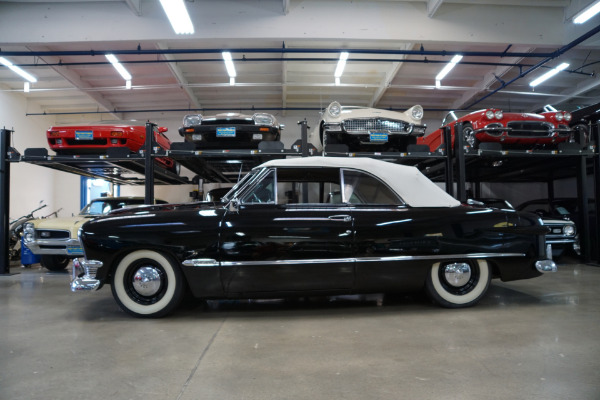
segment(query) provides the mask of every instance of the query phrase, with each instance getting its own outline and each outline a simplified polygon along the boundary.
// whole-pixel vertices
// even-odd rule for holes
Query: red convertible
[[[572,116],[569,112],[561,111],[544,112],[539,114],[531,113],[520,113],[510,112],[506,113],[498,109],[485,109],[473,112],[450,111],[444,119],[441,128],[424,137],[418,139],[417,144],[424,144],[430,146],[430,151],[436,151],[443,142],[443,128],[448,127],[452,128],[452,146],[454,146],[454,127],[457,122],[463,122],[463,130],[464,144],[476,150],[481,142],[495,142],[500,143],[506,148],[530,148],[550,146],[573,139],[573,130],[568,126]]]
[[[121,147],[129,148],[131,152],[137,153],[145,145],[146,133],[146,126],[144,122],[129,121],[125,122],[100,122],[91,124],[79,125],[51,126],[47,131],[47,138],[49,146],[58,155],[104,154],[108,148]],[[169,128],[154,126],[154,138],[157,145],[166,150],[170,149],[171,142],[164,134]],[[176,171],[176,164],[174,160],[168,157],[157,157],[156,162],[168,170]]]

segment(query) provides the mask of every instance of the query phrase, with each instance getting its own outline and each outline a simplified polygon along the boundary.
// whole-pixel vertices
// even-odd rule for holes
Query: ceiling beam
[[[288,15],[289,11],[290,0],[283,0],[283,13],[284,15]]]
[[[109,112],[115,119],[123,119],[122,114],[113,112],[116,108],[112,103],[103,97],[100,93],[86,90],[87,89],[94,89],[90,84],[82,80],[80,76],[75,72],[65,67],[55,65],[50,67],[57,73],[83,93],[93,100],[102,108]],[[39,57],[44,62],[52,64],[56,64],[60,62],[59,57]],[[27,48],[32,51],[47,51],[48,49],[43,46],[32,46]]]
[[[444,1],[445,0],[427,0],[427,13],[429,18],[433,18],[435,14]]]
[[[142,16],[141,7],[141,0],[125,0],[125,2],[132,12],[137,16]]]
[[[166,63],[179,84],[184,91],[190,102],[196,109],[202,108],[201,103],[191,89],[189,83],[185,77],[183,73],[177,64],[172,62]],[[168,54],[164,54],[163,57],[167,60],[172,61],[176,61],[173,55]],[[157,47],[162,50],[168,49],[168,46],[162,43],[157,43]]]

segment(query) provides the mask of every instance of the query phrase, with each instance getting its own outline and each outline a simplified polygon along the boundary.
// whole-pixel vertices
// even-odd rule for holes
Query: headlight
[[[423,118],[423,114],[424,114],[422,106],[418,105],[417,105],[412,108],[412,117],[417,120],[421,120]]]
[[[202,120],[202,115],[198,114],[193,114],[195,115],[185,115],[183,119],[183,123],[184,127],[189,127],[195,125],[200,125]]]
[[[501,120],[503,118],[503,114],[502,110],[499,110],[495,111],[494,115],[496,119]]]
[[[562,121],[563,119],[563,114],[559,112],[555,114],[555,117],[557,121]]]
[[[494,119],[494,111],[492,110],[487,110],[485,113],[487,119],[491,120]]]
[[[335,101],[330,104],[327,111],[333,117],[338,117],[341,113],[341,106],[339,102]]]
[[[256,125],[264,125],[273,126],[274,122],[274,118],[273,116],[269,114],[264,114],[258,113],[253,115],[253,119]]]
[[[26,242],[30,242],[34,240],[35,236],[35,229],[33,223],[25,223],[23,233],[24,237],[24,241]]]
[[[567,236],[572,236],[575,234],[575,230],[574,226],[570,225],[565,225],[563,228],[563,234]]]
[[[564,112],[563,114],[565,121],[571,121],[572,117],[572,115],[568,112]]]

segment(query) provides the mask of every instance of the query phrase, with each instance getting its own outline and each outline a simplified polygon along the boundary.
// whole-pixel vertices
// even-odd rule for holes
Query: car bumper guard
[[[71,286],[71,291],[76,292],[97,290],[100,286],[100,280],[96,279],[97,270],[102,266],[102,262],[94,260],[81,260],[77,258],[73,260],[73,266]]]

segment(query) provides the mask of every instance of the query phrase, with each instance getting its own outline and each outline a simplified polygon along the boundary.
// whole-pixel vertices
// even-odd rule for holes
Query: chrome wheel
[[[466,307],[474,304],[480,300],[487,290],[491,277],[490,267],[485,260],[468,260],[464,261],[455,261],[444,263],[437,263],[432,266],[426,282],[426,289],[429,296],[437,303],[445,307],[451,308]]]
[[[464,124],[463,127],[463,137],[464,143],[473,148],[475,148],[478,143],[477,139],[476,139],[474,130],[471,124]]]
[[[184,285],[183,276],[178,266],[167,256],[154,251],[146,250],[138,250],[127,255],[119,262],[113,274],[112,289],[113,295],[123,310],[136,316],[147,317],[161,317],[174,310],[181,302],[184,292]]]

